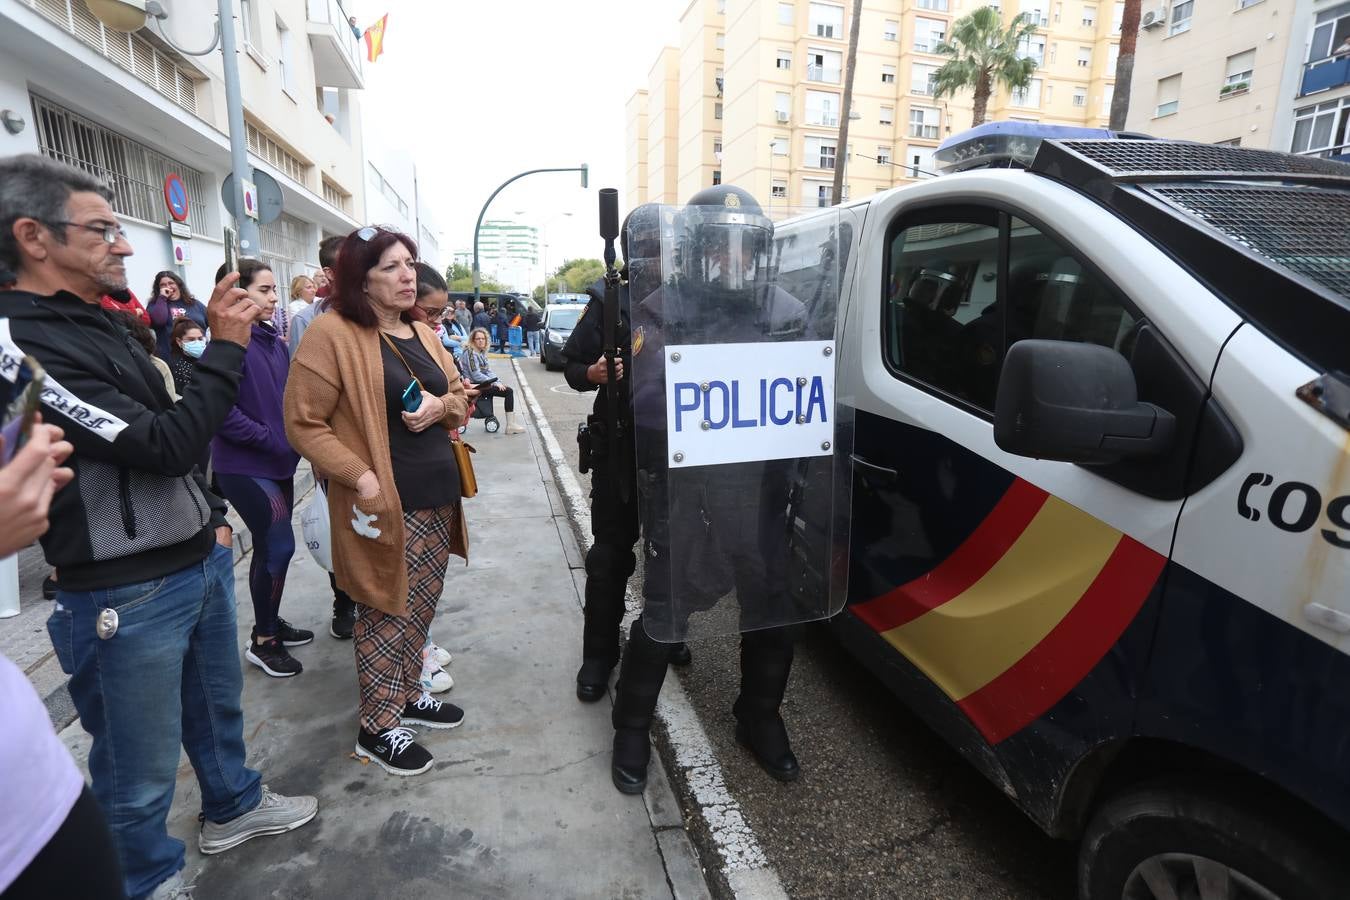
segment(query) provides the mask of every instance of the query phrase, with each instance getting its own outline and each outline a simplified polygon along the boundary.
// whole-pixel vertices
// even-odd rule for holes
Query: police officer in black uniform
[[[609,422],[608,369],[604,355],[604,308],[605,286],[602,278],[586,290],[591,299],[562,350],[566,382],[577,391],[597,391],[592,413],[578,434],[582,473],[591,470],[591,524],[594,542],[587,554],[582,664],[576,676],[578,700],[594,703],[605,695],[610,673],[620,657],[620,627],[624,612],[626,585],[636,566],[634,548],[640,534],[630,397],[624,369],[631,362],[629,287],[626,277],[621,283],[616,341],[621,353],[615,363],[618,422]],[[621,243],[626,275],[639,263],[637,258],[656,256],[659,250],[655,219],[657,206],[649,204],[632,211],[622,224]],[[665,658],[673,665],[688,665],[692,657],[685,644],[664,645]],[[619,450],[618,459],[610,459],[610,431],[615,433]],[[629,240],[630,229],[637,239]]]
[[[789,604],[784,531],[792,461],[668,470],[665,425],[664,338],[682,323],[697,322],[696,331],[721,344],[799,338],[806,328],[806,306],[773,284],[771,265],[773,226],[751,194],[728,184],[700,190],[678,216],[682,236],[672,263],[680,272],[662,274],[662,286],[645,298],[635,298],[634,318],[653,364],[639,369],[634,387],[644,546],[644,611],[631,628],[616,689],[612,779],[618,791],[633,795],[645,789],[650,751],[649,728],[664,678],[667,647],[649,634],[684,634],[690,612],[708,608],[734,587],[740,608],[742,688],[733,708],[738,741],[749,748],[763,769],[779,781],[794,781],[801,772],[779,712],[791,668],[797,626],[773,626],[775,609]],[[753,269],[753,284],[741,277]]]

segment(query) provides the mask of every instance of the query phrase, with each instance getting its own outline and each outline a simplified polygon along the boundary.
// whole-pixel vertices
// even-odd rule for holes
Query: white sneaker
[[[439,665],[443,667],[449,665],[452,661],[452,656],[450,652],[432,642],[429,642],[429,648],[430,652],[435,658]]]
[[[453,688],[454,684],[452,677],[443,669],[438,666],[433,670],[424,669],[420,682],[423,691],[430,693],[443,693]]]

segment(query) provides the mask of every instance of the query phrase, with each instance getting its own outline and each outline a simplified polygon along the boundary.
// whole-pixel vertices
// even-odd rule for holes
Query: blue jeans
[[[242,680],[236,623],[232,550],[216,545],[206,559],[176,573],[145,582],[89,592],[60,591],[47,628],[63,670],[70,676],[69,689],[83,727],[93,739],[89,762],[93,791],[109,821],[123,873],[126,894],[133,900],[145,896],[184,866],[184,843],[167,835],[166,822],[174,792],[180,744],[187,752],[200,784],[204,817],[215,822],[228,821],[254,808],[261,799],[261,775],[246,767],[241,702]],[[113,637],[102,641],[95,632],[95,619],[103,607],[117,610],[119,625]]]
[[[541,330],[527,332],[527,341],[529,352],[534,355],[538,355],[541,350]]]

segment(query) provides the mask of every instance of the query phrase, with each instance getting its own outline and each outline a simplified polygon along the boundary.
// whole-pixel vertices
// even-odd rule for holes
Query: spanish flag
[[[388,17],[387,13],[364,31],[364,39],[366,43],[368,62],[375,63],[383,51],[383,42]]]

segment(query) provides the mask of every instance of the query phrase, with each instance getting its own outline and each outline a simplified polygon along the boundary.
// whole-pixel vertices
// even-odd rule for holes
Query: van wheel
[[[1095,812],[1081,844],[1078,863],[1079,900],[1297,900],[1341,895],[1346,876],[1331,864],[1328,849],[1315,833],[1281,829],[1276,823],[1297,822],[1299,815],[1282,802],[1250,806],[1231,797],[1252,795],[1244,782],[1229,783],[1224,788],[1169,781],[1136,786],[1116,795]]]

